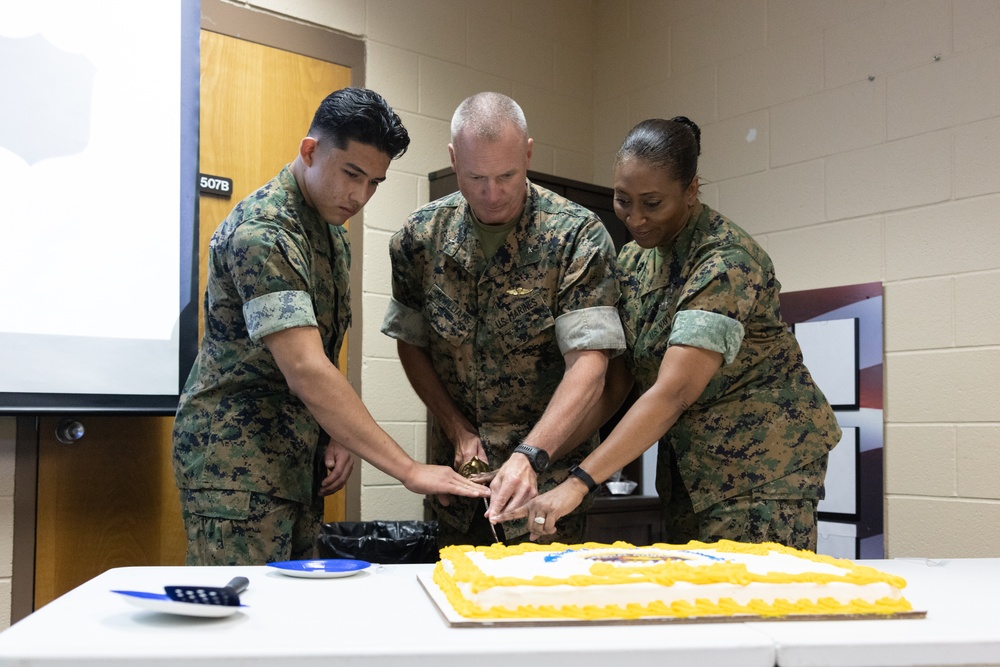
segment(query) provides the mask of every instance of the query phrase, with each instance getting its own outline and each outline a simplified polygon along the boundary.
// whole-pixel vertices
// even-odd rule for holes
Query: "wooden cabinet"
[[[612,543],[620,540],[639,546],[648,545],[662,541],[662,509],[658,496],[599,496],[588,513],[584,540],[605,543]]]

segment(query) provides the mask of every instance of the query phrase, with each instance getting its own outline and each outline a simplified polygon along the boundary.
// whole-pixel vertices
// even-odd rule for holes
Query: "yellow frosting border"
[[[643,581],[670,585],[676,581],[696,584],[725,583],[746,584],[755,582],[779,584],[840,582],[858,585],[885,583],[897,589],[906,588],[905,579],[845,560],[796,549],[775,543],[747,544],[724,540],[713,544],[694,541],[684,545],[656,544],[646,547],[637,547],[625,542],[606,544],[590,542],[578,545],[528,543],[508,546],[497,544],[487,547],[451,546],[441,549],[440,556],[453,564],[454,572],[449,576],[439,560],[432,577],[457,613],[469,618],[516,619],[533,618],[634,619],[652,616],[686,618],[690,617],[751,615],[755,616],[893,614],[911,611],[913,606],[904,598],[884,598],[872,604],[858,598],[846,604],[830,598],[791,601],[780,599],[770,602],[756,600],[741,605],[728,597],[715,602],[704,599],[669,604],[589,606],[524,606],[514,609],[499,607],[484,609],[465,597],[456,584],[465,583],[475,592],[498,586],[610,585]],[[810,572],[795,574],[775,572],[760,574],[749,572],[742,563],[720,563],[694,568],[680,562],[665,562],[629,568],[627,572],[606,563],[594,563],[589,574],[565,578],[536,576],[529,579],[514,577],[495,577],[484,574],[466,554],[475,550],[492,559],[532,552],[562,552],[570,549],[622,549],[646,548],[683,551],[707,549],[722,553],[737,553],[766,556],[773,552],[791,555],[805,560],[831,565],[843,570],[843,575]]]

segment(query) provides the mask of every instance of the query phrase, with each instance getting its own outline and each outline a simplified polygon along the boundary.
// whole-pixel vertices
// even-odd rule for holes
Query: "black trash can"
[[[320,558],[349,558],[384,564],[404,564],[435,563],[438,559],[437,535],[438,526],[436,521],[373,521],[369,522],[342,522],[323,524],[318,545]]]

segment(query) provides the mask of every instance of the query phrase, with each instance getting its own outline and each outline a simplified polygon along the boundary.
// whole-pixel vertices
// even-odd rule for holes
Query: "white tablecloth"
[[[798,622],[748,623],[774,639],[778,666],[784,667],[894,667],[916,665],[1000,665],[1000,559],[964,559],[942,560],[916,559],[891,559],[858,562],[904,577],[909,583],[904,593],[915,609],[928,612],[925,619],[850,621],[842,624]]]
[[[266,567],[140,567],[112,569],[64,595],[0,634],[0,665],[199,665],[324,665],[434,667],[524,667],[531,664],[551,667],[610,664],[769,667],[776,665],[943,665],[1000,663],[1000,615],[995,611],[1000,587],[1000,559],[964,559],[926,565],[922,560],[872,561],[867,563],[908,578],[907,595],[918,609],[927,609],[927,618],[898,620],[671,624],[450,628],[415,577],[431,565],[376,566],[351,577],[331,579],[293,579]],[[165,584],[221,586],[236,574],[249,577],[251,586],[240,596],[247,608],[222,619],[190,618],[146,612],[131,606],[111,589],[161,591]]]

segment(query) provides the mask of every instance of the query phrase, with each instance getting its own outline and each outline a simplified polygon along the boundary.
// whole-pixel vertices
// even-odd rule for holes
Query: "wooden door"
[[[40,421],[37,506],[36,511],[35,609],[110,568],[137,565],[183,565],[185,546],[178,492],[174,484],[170,456],[172,417],[113,417],[82,417],[87,432],[79,442],[66,446],[54,438],[58,417],[43,417]]]
[[[170,456],[172,417],[107,416],[82,418],[87,434],[73,446],[55,440],[56,416],[40,419],[35,564],[35,609],[108,569],[123,566],[183,564],[185,541]],[[234,192],[231,199],[202,196],[200,202],[200,247],[199,294],[204,292],[208,241],[217,225],[238,201],[264,183],[293,159],[319,102],[332,91],[351,84],[349,68],[202,30],[200,172],[233,179]],[[326,521],[339,521],[344,519],[344,491],[326,499]],[[339,366],[346,371],[346,344]]]

